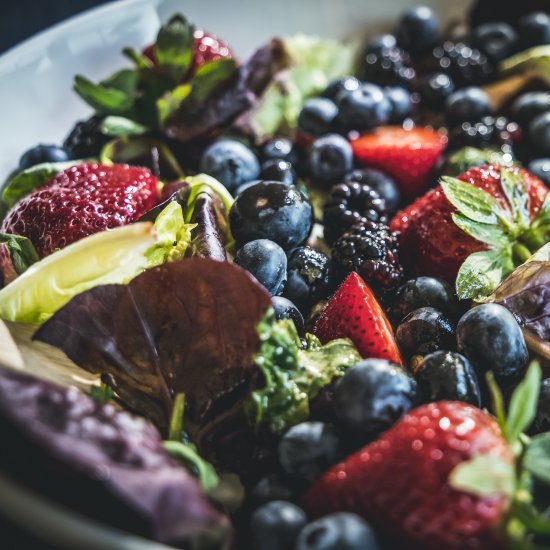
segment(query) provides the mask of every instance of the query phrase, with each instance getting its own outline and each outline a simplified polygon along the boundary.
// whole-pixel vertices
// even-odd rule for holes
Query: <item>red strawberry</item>
[[[403,363],[389,322],[384,312],[369,287],[357,273],[352,272],[332,297],[316,323],[313,331],[316,336],[324,343],[337,338],[345,337],[350,338],[363,358],[382,358],[387,359],[397,364]]]
[[[406,130],[401,127],[382,127],[373,132],[362,136],[352,142],[353,153],[358,163],[367,167],[378,168],[394,178],[404,196],[410,199],[417,197],[430,186],[434,169],[440,157],[446,146],[447,138],[432,130],[420,128]]]
[[[487,245],[463,232],[453,221],[452,213],[457,211],[446,198],[440,185],[418,199],[394,217],[390,225],[391,229],[400,233],[400,259],[407,272],[412,275],[427,275],[442,278],[454,284],[459,268],[470,254],[487,249]],[[503,207],[508,207],[500,181],[500,167],[490,166],[472,168],[460,176],[459,179],[487,192]],[[548,190],[542,182],[522,169],[521,174],[527,190],[530,215],[532,220],[539,211]]]
[[[510,504],[509,496],[499,493],[488,496],[478,496],[454,489],[449,483],[449,476],[456,466],[481,455],[513,465],[513,455],[496,422],[489,416],[477,408],[462,402],[439,402],[422,406],[412,411],[378,439],[328,471],[309,489],[303,500],[304,510],[315,517],[338,511],[354,512],[366,518],[395,541],[395,548],[419,547],[430,550],[478,548],[483,550],[503,548],[498,533],[499,524]]]
[[[0,228],[0,232],[21,235],[29,238],[35,247],[40,257],[44,257],[54,251],[91,234],[133,222],[158,203],[157,180],[148,169],[121,165],[106,166],[94,163],[84,163],[72,167],[56,175],[46,183],[21,200],[9,211]]]

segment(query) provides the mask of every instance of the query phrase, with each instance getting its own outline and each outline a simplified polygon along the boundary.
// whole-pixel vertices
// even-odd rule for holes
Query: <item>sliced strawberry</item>
[[[353,272],[346,279],[331,299],[317,322],[313,331],[316,336],[324,343],[337,338],[347,337],[351,339],[363,358],[382,358],[387,359],[397,364],[403,364],[393,333],[391,326],[384,312],[369,287],[357,273]]]
[[[364,166],[379,169],[394,177],[401,191],[406,198],[412,199],[424,192],[431,185],[433,173],[439,159],[447,144],[447,138],[435,131],[421,128],[406,130],[400,127],[382,127],[373,132],[362,136],[352,142],[354,155],[358,163]]]

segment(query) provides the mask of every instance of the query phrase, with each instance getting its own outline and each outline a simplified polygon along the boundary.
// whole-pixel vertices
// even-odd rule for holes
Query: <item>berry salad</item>
[[[115,527],[179,548],[217,550],[550,549],[550,13],[546,2],[480,2],[464,19],[444,28],[432,8],[416,6],[399,15],[390,32],[351,43],[310,36],[276,37],[242,60],[223,39],[177,15],[161,27],[154,43],[123,51],[129,63],[98,83],[76,74],[73,91],[94,110],[89,119],[78,121],[61,144],[38,144],[23,154],[1,190],[0,265],[0,316],[13,333],[31,329],[37,349],[60,352],[96,381],[87,392],[27,372],[0,368],[0,465],[9,475],[63,505]]]

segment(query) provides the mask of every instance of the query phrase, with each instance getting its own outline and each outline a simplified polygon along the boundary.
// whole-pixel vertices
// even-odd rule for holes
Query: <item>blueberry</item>
[[[250,491],[249,496],[254,506],[259,506],[268,502],[276,500],[280,500],[289,501],[293,496],[293,491],[281,477],[275,474],[271,474],[259,480]]]
[[[296,248],[289,256],[287,269],[288,279],[283,295],[293,301],[303,314],[307,314],[314,303],[327,296],[332,289],[333,273],[331,260],[323,253],[307,246]]]
[[[273,240],[286,251],[290,250],[302,244],[310,234],[313,222],[313,216],[311,204],[305,195],[294,186],[288,186],[279,182],[260,182],[249,187],[239,194],[231,208],[229,216],[231,232],[238,244],[242,245],[252,240],[266,238]]]
[[[453,92],[447,99],[445,104],[448,116],[453,122],[470,121],[478,121],[482,116],[490,114],[491,110],[490,101],[488,96],[481,88],[475,87],[466,87]]]
[[[375,169],[357,169],[348,173],[344,178],[344,182],[357,182],[361,184],[366,184],[373,188],[385,201],[389,214],[395,213],[399,207],[401,200],[401,196],[398,188],[395,182],[391,177],[380,171]]]
[[[416,404],[416,382],[403,368],[383,359],[366,359],[352,367],[338,382],[335,391],[335,413],[342,430],[350,437],[356,448],[374,439],[381,433],[391,427],[400,417],[411,409]]]
[[[297,330],[298,334],[302,334],[304,329],[304,320],[300,311],[293,302],[286,298],[281,296],[276,296],[272,298],[272,303],[275,313],[276,319],[289,319],[293,321]]]
[[[511,108],[511,112],[515,119],[523,126],[527,127],[535,117],[546,112],[550,111],[550,92],[527,92],[518,97],[513,103]]]
[[[547,13],[541,12],[534,12],[523,16],[519,20],[519,36],[522,47],[527,48],[540,45],[550,44],[550,17]]]
[[[481,394],[476,372],[471,362],[465,357],[455,352],[445,351],[437,351],[426,356],[420,364],[414,369],[414,377],[417,383],[419,402],[428,403],[443,400],[463,401],[481,408]]]
[[[332,425],[319,422],[304,422],[294,426],[283,435],[278,446],[278,453],[279,461],[284,471],[295,479],[307,482],[311,482],[318,477],[342,457],[339,439]]]
[[[362,131],[373,128],[380,125],[386,124],[389,120],[392,113],[392,104],[380,87],[374,84],[364,84],[358,89],[350,92],[344,93],[341,97],[338,105],[339,111],[336,121],[337,126],[344,130],[353,130]]]
[[[528,171],[540,179],[545,185],[550,186],[550,158],[541,158],[539,159],[535,159],[530,162],[528,166]]]
[[[528,359],[528,352],[522,332],[513,314],[504,307],[497,304],[482,304],[470,310],[462,316],[457,327],[457,337],[458,351],[472,361],[479,377],[483,379],[487,371],[493,371],[495,377],[501,384],[506,385],[514,382],[523,376],[527,367]]]
[[[455,83],[449,75],[440,72],[430,75],[421,82],[420,87],[420,92],[424,106],[433,110],[439,110],[443,108],[446,100],[455,90]]]
[[[439,20],[436,14],[430,7],[424,6],[417,6],[405,11],[400,20],[397,27],[396,34],[397,40],[399,45],[413,54],[422,54],[427,52],[437,44],[439,32]]]
[[[529,136],[532,142],[538,150],[546,154],[550,154],[550,111],[539,115],[534,118],[529,126]]]
[[[227,139],[223,139],[214,143],[207,148],[202,157],[200,163],[200,170],[203,172],[212,176],[218,180],[231,192],[232,192],[240,185],[258,178],[260,171],[259,161],[251,149],[239,141]]]
[[[326,134],[331,130],[334,121],[338,113],[338,108],[334,102],[327,98],[320,97],[308,99],[305,103],[298,117],[297,124],[299,129],[314,136],[318,136]]]
[[[353,163],[353,153],[350,143],[344,138],[337,134],[329,134],[315,140],[311,147],[309,155],[309,167],[312,175],[316,181],[331,184],[336,182],[352,169]]]
[[[280,500],[276,500],[267,503],[256,509],[251,518],[251,529],[256,549],[259,550],[286,550],[293,548],[298,535],[307,522],[306,514],[297,506],[290,502]]]
[[[321,518],[305,526],[299,534],[295,549],[300,550],[379,550],[379,545],[374,530],[362,518],[354,514],[345,512],[339,512]]]
[[[391,105],[391,113],[389,119],[389,123],[400,123],[411,114],[412,108],[412,100],[411,95],[405,88],[399,87],[387,87],[383,90]]]
[[[539,398],[537,406],[537,411],[535,419],[531,428],[532,433],[537,433],[550,432],[550,378],[544,378],[541,383]]]
[[[263,162],[261,169],[260,178],[264,180],[277,181],[289,185],[294,185],[296,181],[296,174],[291,163],[285,160],[279,159],[273,159]]]
[[[263,182],[263,180],[257,179],[258,180],[253,180],[242,184],[237,187],[233,193],[234,196],[236,197],[242,193],[244,191],[250,187]]]
[[[278,245],[272,241],[267,239],[257,239],[249,242],[239,249],[235,255],[234,262],[242,267],[252,274],[266,289],[272,295],[278,295],[282,290],[286,281],[287,258],[283,249]]]
[[[479,50],[486,54],[489,59],[494,62],[499,62],[510,56],[513,52],[517,43],[518,38],[516,33],[512,27],[508,24],[503,22],[496,22],[492,23],[485,23],[474,29],[473,34],[473,43]]]
[[[292,164],[296,164],[298,161],[298,155],[292,141],[286,138],[276,137],[266,142],[261,149],[261,158],[264,162],[268,160],[277,159],[284,160]]]
[[[69,161],[70,157],[68,153],[64,148],[54,145],[40,144],[24,152],[19,161],[19,169],[24,170],[41,163],[48,163],[65,162]]]
[[[390,309],[390,314],[395,324],[399,324],[409,313],[420,308],[427,307],[435,308],[443,313],[452,320],[456,318],[458,311],[458,304],[452,287],[445,281],[430,277],[422,276],[411,280],[403,284],[397,291]]]
[[[362,83],[356,78],[351,76],[331,81],[326,89],[321,93],[321,97],[327,98],[337,104],[338,104],[339,100],[344,93],[353,91],[359,89]]]
[[[397,41],[394,35],[390,34],[383,34],[375,37],[368,42],[366,49],[365,54],[373,54],[378,55],[384,50],[386,50],[397,47]]]

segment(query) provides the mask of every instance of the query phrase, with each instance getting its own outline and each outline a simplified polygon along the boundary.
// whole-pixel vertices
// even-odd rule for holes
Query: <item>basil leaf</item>
[[[452,214],[452,218],[455,224],[463,231],[474,238],[489,245],[500,248],[505,246],[509,243],[509,239],[499,226],[495,225],[476,222],[460,213],[456,212]]]
[[[191,65],[193,57],[194,41],[194,27],[182,15],[177,15],[170,19],[166,25],[162,26],[158,34],[155,46],[155,54],[162,71],[166,73],[174,82],[179,83],[188,70]]]
[[[137,122],[127,118],[119,116],[109,115],[101,122],[100,129],[101,133],[108,136],[117,137],[132,135],[140,135],[145,133],[149,130],[144,126]]]
[[[541,369],[537,361],[533,361],[530,365],[524,378],[514,391],[509,406],[506,427],[506,435],[508,440],[511,444],[516,441],[521,433],[528,428],[535,418],[537,403],[540,391],[541,373]]]
[[[475,186],[447,176],[442,176],[441,186],[446,197],[449,201],[460,213],[474,221],[487,224],[498,224],[498,215],[502,215],[505,212],[491,195],[480,189]]]
[[[550,432],[547,432],[534,436],[528,446],[523,459],[523,467],[540,482],[546,485],[550,486]]]
[[[510,496],[514,493],[515,485],[515,470],[513,464],[497,456],[485,455],[481,454],[469,460],[458,464],[452,471],[449,477],[449,484],[456,490],[476,495],[482,497],[500,494]]]
[[[477,252],[470,255],[461,266],[457,275],[456,284],[456,291],[460,299],[480,299],[489,295],[504,278],[507,275],[513,271],[514,267],[510,248],[499,249]]]
[[[0,243],[6,244],[14,268],[17,274],[20,275],[28,269],[33,264],[40,260],[39,259],[38,255],[31,241],[27,238],[22,236],[0,233]]]
[[[73,88],[79,94],[81,98],[99,113],[110,114],[124,114],[131,110],[133,106],[134,98],[127,91],[108,86],[101,84],[96,84],[81,75],[76,75]]]
[[[528,206],[528,193],[522,175],[518,172],[505,168],[501,168],[500,173],[500,180],[502,188],[509,203],[511,208],[514,222],[523,227],[528,227],[531,221]]]
[[[132,48],[127,47],[122,50],[123,55],[124,55],[129,59],[134,62],[138,69],[150,69],[154,67],[154,66],[150,59],[148,58],[140,52]]]

